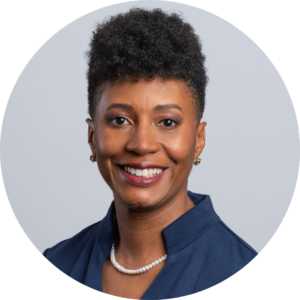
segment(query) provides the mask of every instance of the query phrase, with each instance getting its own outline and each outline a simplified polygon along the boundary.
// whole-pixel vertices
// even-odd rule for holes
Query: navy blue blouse
[[[219,283],[231,276],[251,261],[258,253],[228,228],[214,211],[210,197],[206,195],[198,194],[188,191],[188,195],[195,205],[193,208],[172,223],[163,230],[163,236],[165,240],[167,249],[167,260],[163,268],[142,297],[142,299],[162,299],[179,297],[201,291]],[[73,237],[45,250],[43,255],[59,269],[74,279],[98,291],[102,291],[102,275],[104,262],[109,257],[117,226],[113,218],[116,209],[113,201],[107,213],[103,220],[84,229]]]

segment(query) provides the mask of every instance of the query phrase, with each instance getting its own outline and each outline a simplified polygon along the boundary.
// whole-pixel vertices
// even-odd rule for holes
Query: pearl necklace
[[[149,270],[153,267],[161,263],[167,259],[167,254],[166,254],[162,257],[148,265],[144,267],[139,269],[133,270],[126,269],[118,264],[115,258],[115,253],[114,242],[110,253],[110,258],[112,263],[119,271],[124,273],[133,275],[142,273]]]

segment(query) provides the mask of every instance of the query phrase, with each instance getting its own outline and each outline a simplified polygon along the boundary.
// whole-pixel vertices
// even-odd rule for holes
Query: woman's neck
[[[187,195],[186,189],[182,192],[178,193],[173,199],[156,209],[144,211],[137,211],[129,208],[119,199],[115,199],[118,227],[119,231],[115,243],[116,255],[120,264],[124,263],[132,268],[139,267],[143,264],[148,264],[166,254],[167,250],[162,233],[161,231],[189,210],[194,207],[194,205]]]

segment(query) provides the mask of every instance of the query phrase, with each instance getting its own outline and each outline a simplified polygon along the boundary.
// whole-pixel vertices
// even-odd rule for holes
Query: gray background
[[[189,179],[189,190],[210,195],[217,213],[230,228],[258,251],[266,245],[280,224],[287,210],[295,188],[299,163],[299,136],[296,116],[287,90],[276,69],[257,45],[235,27],[218,17],[194,7],[172,2],[140,1],[129,2],[103,8],[82,17],[61,30],[43,45],[29,62],[15,85],[6,110],[1,137],[1,163],[5,187],[12,207],[17,218],[28,237],[40,251],[72,236],[89,225],[103,219],[113,198],[112,193],[100,175],[96,165],[89,161],[90,150],[87,141],[87,98],[85,73],[87,68],[84,53],[88,48],[90,37],[96,23],[111,15],[126,11],[132,7],[160,7],[168,11],[182,12],[185,18],[195,29],[202,41],[210,80],[207,91],[207,104],[203,119],[208,123],[206,146],[201,156],[202,162],[198,167],[194,167]]]

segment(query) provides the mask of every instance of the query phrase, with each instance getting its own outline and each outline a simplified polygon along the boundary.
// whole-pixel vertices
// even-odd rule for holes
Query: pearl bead
[[[140,274],[149,270],[160,263],[161,263],[166,260],[167,256],[167,254],[166,254],[157,260],[146,266],[139,269],[133,270],[126,269],[117,263],[115,256],[115,251],[114,244],[112,244],[112,246],[110,254],[110,258],[113,265],[115,267],[121,272],[127,274]]]

